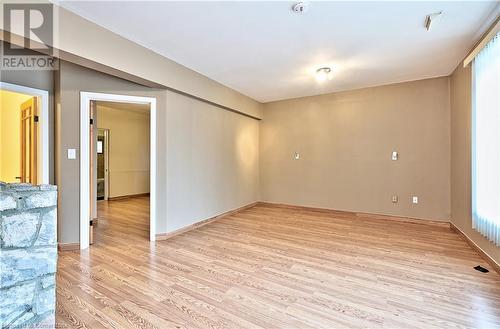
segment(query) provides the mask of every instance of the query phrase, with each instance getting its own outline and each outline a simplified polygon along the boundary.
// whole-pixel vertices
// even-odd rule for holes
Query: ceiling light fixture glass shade
[[[327,67],[323,67],[316,70],[316,80],[319,82],[323,82],[329,80],[331,80],[333,77],[333,73],[331,68]]]

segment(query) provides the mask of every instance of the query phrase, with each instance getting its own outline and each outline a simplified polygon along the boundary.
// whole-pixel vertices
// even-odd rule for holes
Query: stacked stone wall
[[[55,186],[46,185],[34,186],[27,184],[10,184],[0,183],[0,328],[35,328],[39,325],[47,328],[54,324],[55,300],[55,276],[57,265],[57,191]]]

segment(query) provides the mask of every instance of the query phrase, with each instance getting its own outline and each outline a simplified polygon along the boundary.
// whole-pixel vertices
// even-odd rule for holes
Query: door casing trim
[[[50,150],[49,135],[50,128],[49,115],[49,92],[46,90],[38,89],[4,82],[0,82],[0,90],[5,90],[25,94],[37,97],[39,109],[41,109],[39,117],[39,123],[42,128],[38,130],[40,135],[38,139],[37,146],[39,152],[42,156],[37,159],[37,176],[40,177],[38,184],[49,184],[49,154]]]
[[[156,191],[157,171],[157,166],[156,162],[157,156],[157,130],[156,117],[157,113],[156,108],[156,98],[152,97],[148,97],[124,95],[100,93],[80,91],[80,96],[80,249],[87,249],[89,246],[89,221],[91,217],[90,210],[90,128],[90,101],[111,101],[125,103],[145,104],[150,106],[150,241],[155,241],[156,237],[156,215],[157,195]]]

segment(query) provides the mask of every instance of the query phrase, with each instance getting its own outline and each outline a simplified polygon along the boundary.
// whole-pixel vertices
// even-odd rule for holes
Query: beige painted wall
[[[150,181],[150,120],[149,109],[142,112],[112,108],[100,105],[98,101],[97,106],[97,124],[99,128],[104,128],[109,129],[109,197],[116,197],[145,193],[149,193]]]
[[[166,153],[159,156],[166,159],[167,175],[159,181],[159,185],[165,185],[167,189],[167,224],[166,231],[171,231],[259,200],[259,121],[228,111],[224,111],[196,100],[171,92],[167,92],[166,141]]]
[[[443,77],[318,96],[301,98],[264,104],[264,118],[261,125],[260,148],[261,195],[263,201],[336,209],[444,220],[450,220],[450,178],[449,174],[450,152],[450,115],[447,77]],[[391,161],[392,150],[400,152],[399,161]],[[419,205],[411,204],[412,195],[419,196]],[[392,195],[399,195],[399,202],[395,205],[391,201]],[[300,152],[301,160],[293,160],[294,152]]]
[[[22,103],[32,98],[32,96],[23,94],[0,90],[0,155],[0,181],[9,182],[20,182],[16,177],[20,176],[21,171],[20,164],[20,158],[21,154],[20,149],[21,145],[20,138],[20,107]]]
[[[62,61],[59,69],[56,73],[56,86],[60,86],[56,95],[56,109],[55,113],[56,127],[56,136],[55,140],[56,152],[56,178],[59,194],[58,215],[59,219],[58,226],[58,238],[61,243],[79,243],[79,194],[80,184],[79,167],[80,95],[81,91],[109,93],[150,97],[157,97],[158,120],[165,120],[165,91],[157,90],[142,86],[73,64]],[[157,209],[159,221],[166,220],[165,202],[159,200]],[[70,147],[77,150],[77,159],[71,160],[67,158],[67,151]],[[165,192],[165,188],[159,184],[158,193],[161,197]],[[160,130],[159,141],[164,137],[164,132]],[[165,147],[160,142],[158,148]],[[157,222],[157,228],[162,227]]]
[[[477,232],[472,229],[471,180],[471,119],[472,115],[471,86],[471,69],[470,65],[466,68],[460,63],[453,73],[450,78],[451,129],[451,221],[482,249],[500,264],[500,249],[486,239]]]
[[[157,233],[165,233],[201,220],[258,200],[258,121],[176,93],[164,90],[155,90],[73,64],[63,61],[56,77],[56,85],[61,87],[56,96],[56,115],[57,129],[56,133],[57,163],[56,175],[59,188],[58,225],[59,241],[63,243],[79,242],[79,157],[75,160],[66,159],[67,148],[79,149],[80,99],[80,91],[98,92],[153,97],[157,98],[157,123],[158,127],[157,144]]]

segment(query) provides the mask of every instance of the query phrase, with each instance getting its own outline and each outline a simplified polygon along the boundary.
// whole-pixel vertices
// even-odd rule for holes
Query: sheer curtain
[[[473,228],[497,245],[500,245],[500,32],[494,37],[475,58],[473,65],[473,85],[472,160],[472,218]]]

